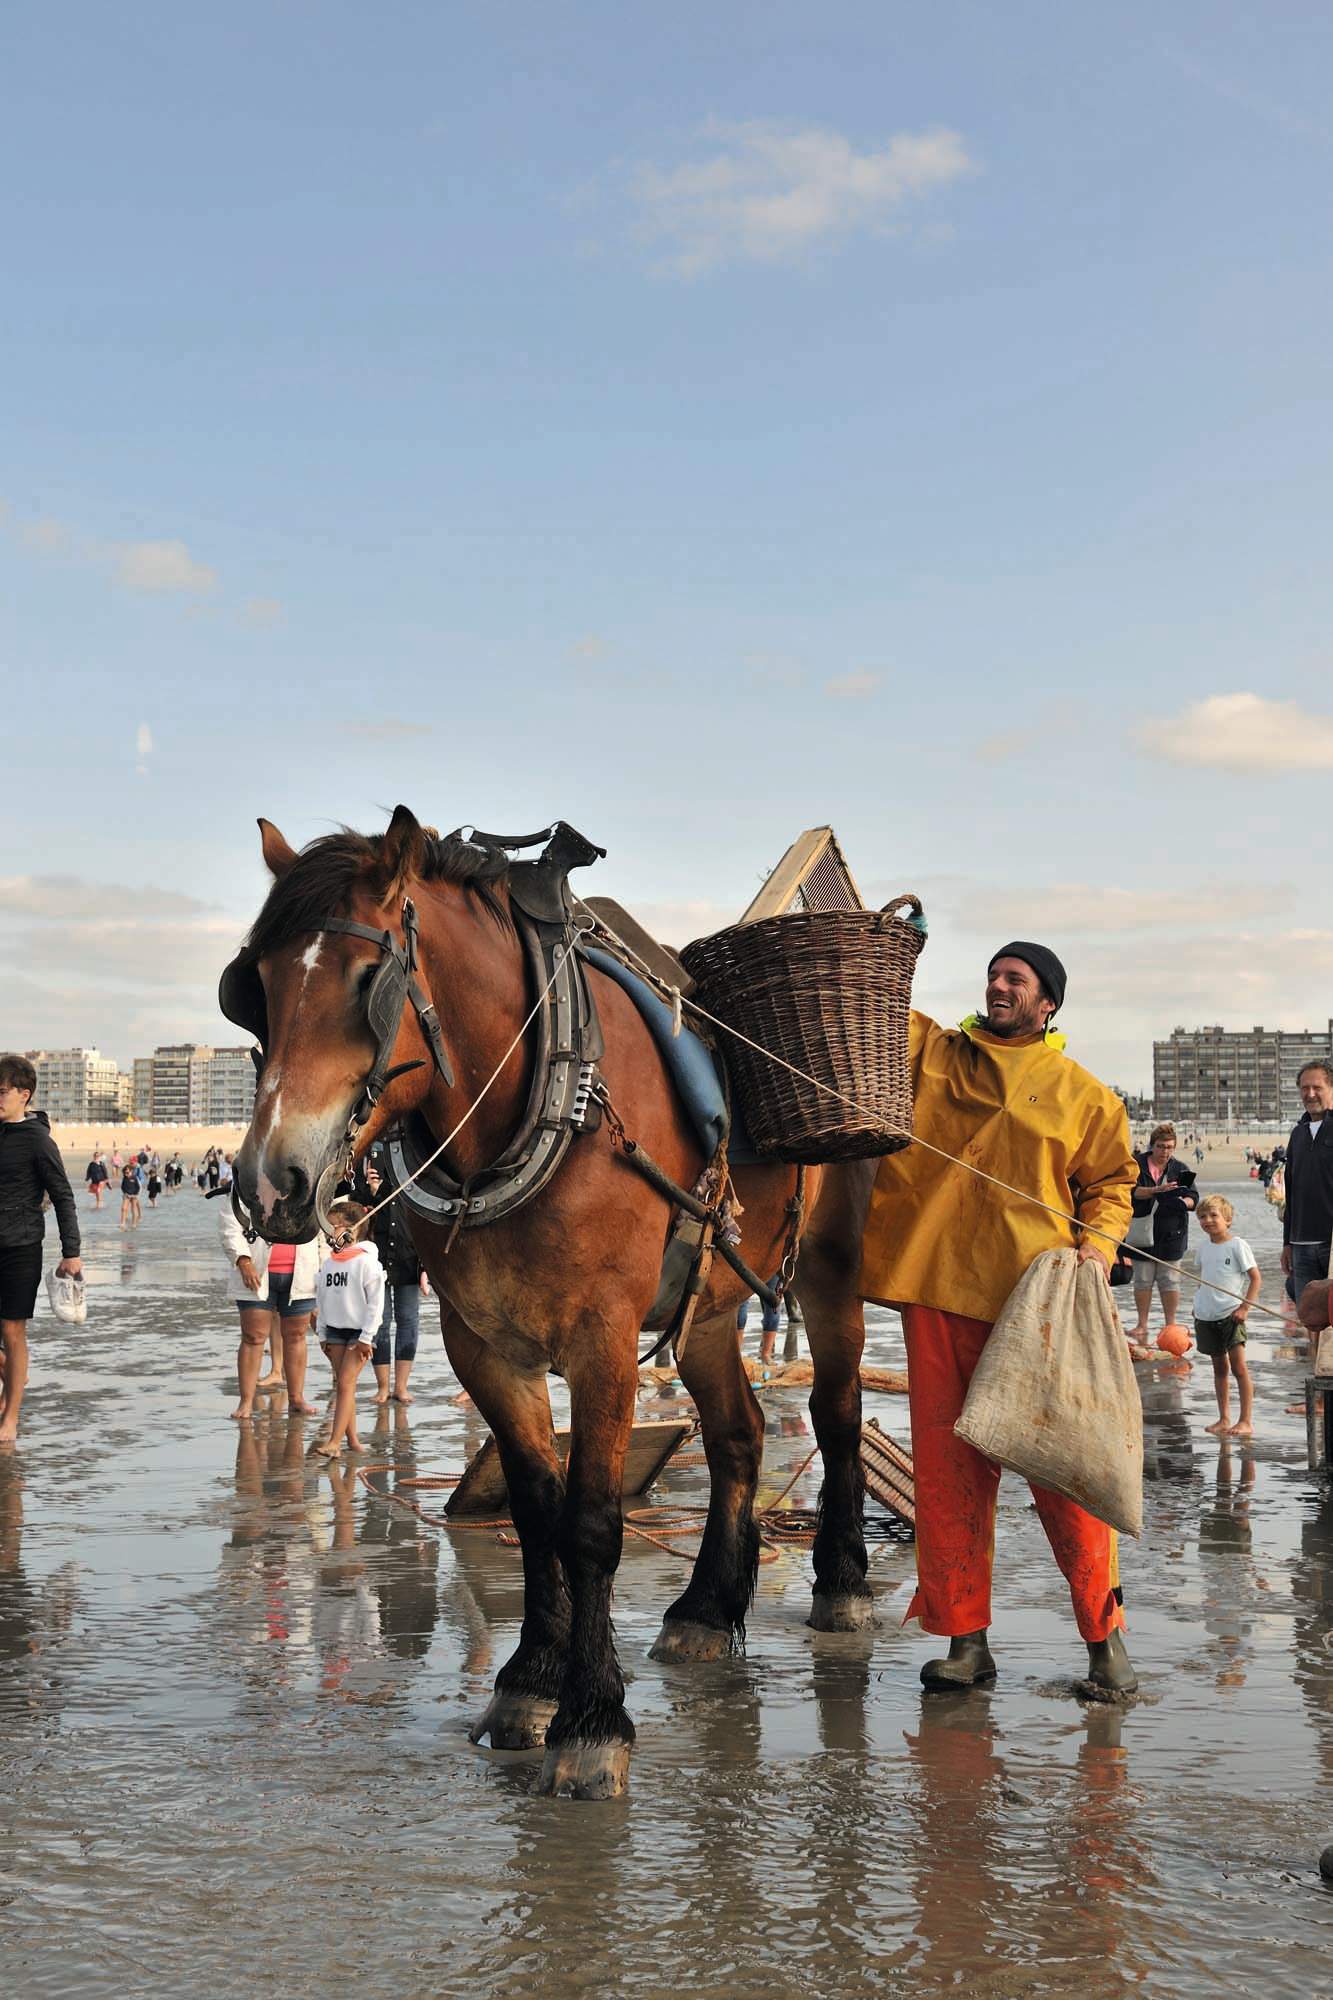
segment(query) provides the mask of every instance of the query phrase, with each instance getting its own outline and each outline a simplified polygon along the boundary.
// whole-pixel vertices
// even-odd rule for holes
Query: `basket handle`
[[[905,920],[915,928],[925,932],[924,909],[921,899],[913,893],[907,892],[893,899],[884,905],[879,913],[882,918],[895,917],[904,905],[911,907],[912,915]]]

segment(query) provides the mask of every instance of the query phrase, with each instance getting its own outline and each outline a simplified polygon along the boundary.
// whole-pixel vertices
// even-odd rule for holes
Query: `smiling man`
[[[914,1130],[950,1156],[948,1160],[915,1146],[881,1160],[867,1216],[860,1283],[864,1298],[901,1308],[906,1339],[916,1488],[918,1588],[906,1616],[950,1640],[949,1655],[926,1663],[921,1678],[928,1688],[953,1690],[995,1678],[988,1642],[995,1508],[1000,1469],[953,1433],[986,1339],[1009,1294],[1039,1252],[1078,1245],[1080,1261],[1093,1260],[1108,1273],[1110,1244],[962,1170],[960,1159],[1118,1241],[1126,1231],[1137,1174],[1124,1106],[1115,1093],[1067,1057],[1051,1023],[1065,996],[1066,972],[1054,951],[1019,940],[998,950],[988,965],[985,1012],[948,1031],[921,1014],[912,1015]],[[1103,1690],[1125,1694],[1137,1685],[1121,1632],[1124,1623],[1115,1532],[1060,1495],[1032,1488],[1040,1518],[1069,1588],[1080,1633],[1089,1646],[1089,1679]]]
[[[1297,1079],[1304,1110],[1288,1141],[1285,1175],[1284,1240],[1280,1268],[1292,1278],[1294,1296],[1298,1306],[1305,1286],[1330,1274],[1330,1243],[1333,1238],[1333,1061],[1315,1058],[1302,1068]]]

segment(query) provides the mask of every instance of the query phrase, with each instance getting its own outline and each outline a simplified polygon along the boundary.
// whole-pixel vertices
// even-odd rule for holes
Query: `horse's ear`
[[[263,858],[273,876],[278,879],[287,872],[297,859],[296,853],[276,826],[261,816],[257,821],[260,829]]]
[[[387,881],[393,884],[418,871],[424,858],[425,836],[422,826],[409,808],[400,803],[395,809],[381,844],[382,867]]]

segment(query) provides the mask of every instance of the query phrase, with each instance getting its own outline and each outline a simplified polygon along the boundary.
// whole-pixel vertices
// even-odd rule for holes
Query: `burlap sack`
[[[1138,1538],[1142,1527],[1142,1417],[1140,1397],[1128,1346],[1104,1278],[1096,1264],[1079,1265],[1076,1251],[1070,1249],[1040,1253],[1008,1298],[984,1348],[954,1432],[983,1454],[1040,1486],[1061,1493],[1116,1529]]]

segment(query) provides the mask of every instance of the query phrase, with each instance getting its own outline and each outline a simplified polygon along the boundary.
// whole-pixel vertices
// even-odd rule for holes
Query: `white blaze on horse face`
[[[259,1214],[259,1220],[267,1219],[281,1198],[278,1191],[264,1170],[261,1156],[261,1164],[257,1175],[256,1186]]]

